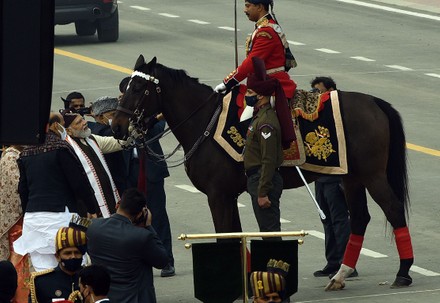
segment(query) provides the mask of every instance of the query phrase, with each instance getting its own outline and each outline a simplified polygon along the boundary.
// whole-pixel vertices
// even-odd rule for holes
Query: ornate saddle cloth
[[[341,116],[337,90],[322,95],[301,90],[295,93],[294,102],[291,103],[292,117],[298,141],[293,142],[290,148],[284,151],[284,159],[283,166],[298,166],[309,171],[328,174],[344,174],[348,173],[345,136]],[[240,122],[240,117],[245,108],[244,97],[246,90],[246,86],[240,85],[224,97],[222,109],[214,136],[214,138],[225,151],[237,162],[243,161],[243,150],[245,143],[245,138],[250,119]]]

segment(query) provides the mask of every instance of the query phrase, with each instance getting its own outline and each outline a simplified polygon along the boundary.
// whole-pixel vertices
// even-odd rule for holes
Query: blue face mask
[[[246,105],[249,106],[253,107],[257,104],[258,100],[258,99],[257,95],[252,95],[254,96],[245,96]]]

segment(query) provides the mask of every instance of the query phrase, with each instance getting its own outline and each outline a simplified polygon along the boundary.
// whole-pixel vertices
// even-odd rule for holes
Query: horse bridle
[[[135,105],[135,109],[133,111],[129,109],[118,104],[117,110],[129,115],[129,124],[134,127],[134,134],[130,134],[126,141],[128,141],[131,139],[137,140],[141,136],[143,141],[144,136],[148,130],[147,126],[146,128],[147,123],[144,123],[144,109],[140,108],[145,97],[150,95],[149,82],[153,83],[155,86],[155,91],[159,99],[160,97],[161,89],[159,85],[159,79],[156,78],[148,74],[138,71],[134,71],[131,76],[126,88],[128,91],[133,78],[137,76],[146,80],[147,82],[147,86],[143,93],[141,98],[138,99]],[[140,133],[137,133],[139,129]],[[154,117],[153,115],[150,119]]]
[[[159,134],[147,141],[145,141],[145,136],[148,129],[143,121],[144,115],[144,109],[140,110],[140,107],[144,98],[150,95],[150,91],[148,89],[148,84],[151,82],[155,84],[155,90],[159,98],[160,98],[161,89],[159,85],[159,80],[153,76],[139,71],[134,71],[128,84],[126,90],[128,89],[133,78],[137,76],[147,80],[147,86],[141,98],[137,101],[134,112],[128,109],[119,105],[117,106],[117,110],[125,113],[130,116],[129,123],[133,125],[134,129],[127,139],[127,142],[130,138],[136,146],[148,148],[148,144],[160,138],[165,132],[171,132],[170,128],[168,128]],[[185,156],[182,162],[176,166],[180,165],[186,162],[201,144],[210,134],[211,130],[220,114],[222,106],[222,103],[220,102],[214,113],[203,134],[203,135],[198,138],[191,149]],[[176,128],[183,124],[206,104],[215,93],[214,91],[207,100],[208,100],[191,113],[189,117],[180,122],[175,128]],[[174,154],[180,146],[180,143],[173,152],[161,160],[163,161]],[[135,142],[140,139],[142,141],[140,145]],[[159,158],[161,156],[153,153],[153,155]],[[136,131],[139,129],[140,133]]]

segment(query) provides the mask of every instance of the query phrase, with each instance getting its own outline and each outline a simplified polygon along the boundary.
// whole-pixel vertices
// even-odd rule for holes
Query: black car
[[[98,39],[103,42],[113,42],[118,40],[119,34],[119,21],[117,0],[55,0],[55,25],[62,25],[74,22],[75,24],[76,32],[78,36],[91,36],[98,32]]]

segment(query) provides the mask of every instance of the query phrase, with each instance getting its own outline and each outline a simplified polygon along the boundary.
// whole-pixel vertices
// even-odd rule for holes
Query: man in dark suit
[[[83,303],[98,303],[110,302],[110,301],[107,295],[109,291],[111,279],[109,274],[105,267],[99,265],[95,265],[88,266],[82,269],[78,274],[79,278],[79,286],[81,294],[83,298]]]
[[[116,213],[109,218],[94,220],[87,231],[88,245],[88,250],[92,263],[105,266],[110,273],[111,281],[109,296],[110,300],[120,303],[156,303],[156,298],[153,280],[152,267],[162,269],[168,264],[168,255],[163,245],[151,224],[152,215],[146,207],[146,197],[136,188],[125,190]]]

